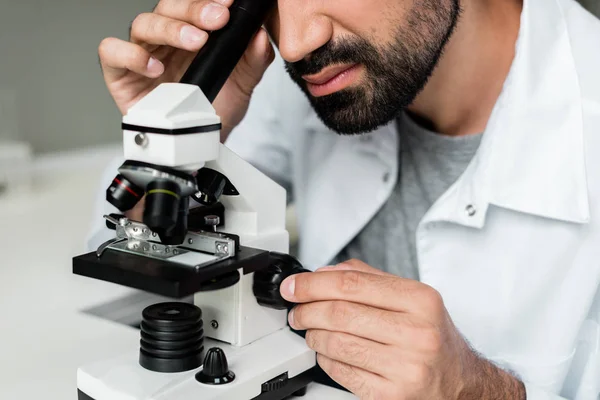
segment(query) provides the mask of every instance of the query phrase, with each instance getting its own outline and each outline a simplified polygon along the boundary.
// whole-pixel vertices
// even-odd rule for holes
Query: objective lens
[[[197,184],[200,192],[193,195],[192,197],[201,204],[206,205],[212,205],[218,202],[227,184],[227,178],[222,174],[209,168],[204,168],[199,170],[196,176]]]
[[[136,205],[143,196],[144,190],[140,188],[119,174],[116,176],[106,192],[106,200],[122,212],[130,210]]]
[[[157,180],[149,183],[146,189],[146,200],[144,212],[143,221],[150,229],[161,235],[166,233],[175,227],[178,217],[179,206],[181,197],[180,189],[178,184],[174,182],[166,180]]]
[[[177,221],[175,225],[172,229],[167,232],[160,232],[159,236],[162,244],[169,245],[181,245],[185,239],[188,231],[189,198],[190,197],[182,197],[179,204],[178,214]]]

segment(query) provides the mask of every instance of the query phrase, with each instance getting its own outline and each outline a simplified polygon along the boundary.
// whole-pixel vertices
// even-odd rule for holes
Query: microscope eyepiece
[[[191,84],[199,86],[209,101],[212,103],[233,71],[246,50],[252,39],[276,4],[276,0],[235,0],[229,10],[230,14],[229,22],[225,27],[211,33],[207,42],[199,52],[182,78],[180,83]]]
[[[144,194],[144,190],[134,184],[123,176],[119,174],[116,176],[106,192],[106,200],[122,212],[129,211],[140,201]]]

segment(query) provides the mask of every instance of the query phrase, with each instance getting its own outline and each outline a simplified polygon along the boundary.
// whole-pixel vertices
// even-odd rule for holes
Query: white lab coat
[[[525,0],[516,59],[483,137],[480,148],[464,174],[431,208],[419,225],[416,240],[421,280],[439,290],[457,327],[479,353],[518,374],[526,383],[528,400],[556,399],[597,400],[600,390],[600,22],[573,0]],[[393,123],[368,135],[357,137],[341,137],[327,130],[314,113],[304,96],[286,74],[278,58],[254,93],[248,115],[226,144],[287,188],[296,206],[299,224],[301,262],[313,269],[327,264],[364,227],[391,194],[398,174],[398,137]],[[112,165],[106,179],[112,178],[115,169]]]

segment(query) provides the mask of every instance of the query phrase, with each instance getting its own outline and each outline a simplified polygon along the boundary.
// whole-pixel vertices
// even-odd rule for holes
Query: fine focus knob
[[[220,385],[232,382],[235,378],[235,374],[229,370],[228,363],[225,353],[221,348],[215,347],[208,350],[204,360],[202,371],[198,372],[195,377],[198,382],[211,385]]]
[[[256,271],[254,275],[253,292],[257,300],[260,305],[278,310],[290,309],[295,305],[287,301],[280,295],[280,285],[289,276],[310,271],[304,268],[298,260],[291,255],[275,252],[271,252],[269,256],[270,262],[266,268]]]

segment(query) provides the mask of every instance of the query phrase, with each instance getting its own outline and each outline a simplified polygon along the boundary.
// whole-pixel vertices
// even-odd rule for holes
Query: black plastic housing
[[[139,364],[144,368],[154,372],[173,373],[188,371],[200,367],[204,356],[204,335],[202,315],[201,309],[192,304],[177,302],[166,302],[152,305],[144,309],[142,315],[143,319],[140,326],[141,337],[140,341]]]
[[[253,283],[253,291],[258,303],[262,306],[278,310],[290,309],[296,305],[287,301],[280,295],[280,287],[282,282],[290,276],[311,271],[304,268],[300,262],[294,257],[288,254],[274,252],[270,252],[269,257],[269,264],[263,268],[255,272]]]
[[[262,25],[275,4],[276,0],[236,0],[229,9],[230,17],[228,24],[224,28],[211,32],[207,42],[198,53],[182,78],[180,83],[198,85],[208,99],[212,103],[244,54],[251,41]]]
[[[243,274],[249,274],[263,268],[270,260],[268,251],[240,246],[234,257],[225,260],[214,264],[205,266],[197,270],[186,265],[179,265],[163,260],[156,259],[109,249],[104,252],[100,258],[95,252],[90,252],[73,258],[73,274],[113,283],[124,286],[175,299],[181,299],[199,292],[214,290],[223,286],[219,281],[225,281],[228,287],[236,283],[231,277],[235,276],[239,280],[239,270],[243,270]]]
[[[178,184],[172,181],[164,179],[151,181],[146,188],[146,199],[143,217],[143,222],[153,231],[162,236],[166,236],[168,232],[174,229],[178,221],[181,198],[181,192]]]

